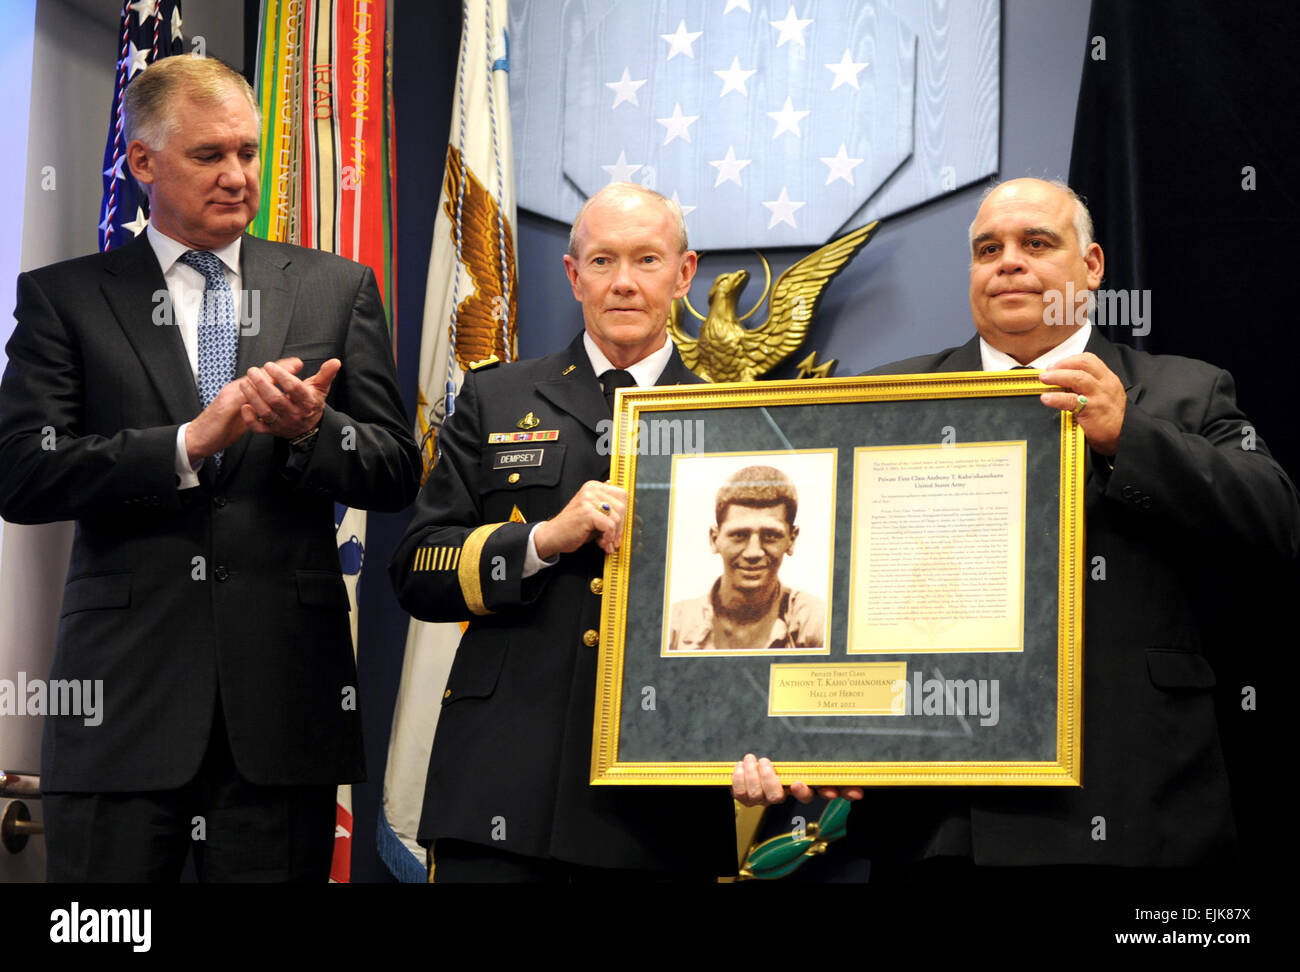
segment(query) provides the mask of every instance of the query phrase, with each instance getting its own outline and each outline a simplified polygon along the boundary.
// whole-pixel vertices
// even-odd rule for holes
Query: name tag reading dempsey
[[[890,715],[904,715],[906,711],[907,667],[905,662],[830,664],[771,664],[769,683],[769,716]]]
[[[498,453],[494,458],[493,469],[511,468],[521,466],[541,466],[544,450],[540,449],[530,449],[528,450],[515,450]]]

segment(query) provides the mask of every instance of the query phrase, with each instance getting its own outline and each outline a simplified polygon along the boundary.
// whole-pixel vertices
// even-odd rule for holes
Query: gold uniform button
[[[583,642],[588,647],[594,647],[598,644],[599,638],[598,632],[594,629],[588,629],[583,636]]]
[[[603,580],[599,576],[590,580],[590,589],[592,594],[599,595],[603,594]]]
[[[517,472],[515,472],[510,474],[507,478],[508,483],[512,484],[517,483],[520,479],[520,474]]]
[[[446,689],[443,697],[444,699],[448,698],[452,695],[452,691],[450,689]]]

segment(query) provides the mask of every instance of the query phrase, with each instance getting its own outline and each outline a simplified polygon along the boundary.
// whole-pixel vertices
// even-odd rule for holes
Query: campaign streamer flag
[[[255,84],[263,114],[261,206],[249,232],[267,239],[325,250],[368,265],[375,273],[392,332],[395,276],[392,193],[394,160],[389,13],[384,0],[262,0]],[[341,567],[350,598],[353,645],[356,651],[358,614],[357,589],[364,557],[366,514],[337,504],[335,518]],[[352,821],[350,786],[340,786],[332,882],[350,881]]]
[[[445,172],[436,218],[428,277],[421,346],[416,436],[421,445],[426,476],[437,459],[436,434],[444,418],[454,410],[454,396],[470,363],[495,355],[504,362],[516,355],[515,197],[508,89],[507,0],[466,0],[462,5],[463,26]],[[426,881],[425,856],[416,839],[430,754],[443,690],[463,628],[460,624],[413,621],[409,625],[402,675],[393,721],[377,841],[380,856],[399,881]]]
[[[126,140],[123,132],[122,101],[125,90],[132,79],[148,65],[164,57],[184,52],[180,0],[125,0],[122,7],[113,97],[104,157],[103,186],[98,237],[101,251],[106,251],[133,239],[147,227],[148,205],[146,198],[133,179],[126,162]]]

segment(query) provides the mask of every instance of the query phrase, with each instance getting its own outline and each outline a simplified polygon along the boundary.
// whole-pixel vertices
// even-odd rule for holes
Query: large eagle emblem
[[[772,289],[767,320],[755,328],[744,327],[738,314],[738,300],[750,276],[745,269],[717,276],[709,291],[709,313],[702,325],[698,339],[690,336],[683,327],[683,301],[674,301],[667,326],[685,364],[699,376],[713,382],[755,380],[768,372],[801,346],[826,286],[873,236],[880,222],[875,221],[820,248],[784,271]]]

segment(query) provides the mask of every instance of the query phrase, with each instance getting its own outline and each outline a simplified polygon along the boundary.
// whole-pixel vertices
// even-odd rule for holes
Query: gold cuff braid
[[[492,613],[485,605],[482,591],[480,567],[480,561],[483,548],[491,534],[506,524],[502,523],[481,525],[471,532],[464,541],[457,570],[462,595],[470,611],[477,615],[488,615]]]

